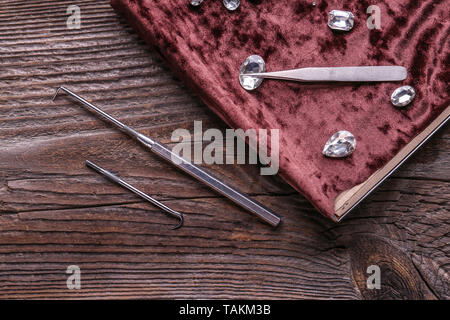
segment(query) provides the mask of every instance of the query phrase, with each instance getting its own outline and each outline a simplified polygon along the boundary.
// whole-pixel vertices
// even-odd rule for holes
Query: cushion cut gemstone
[[[335,133],[331,137],[326,143],[323,150],[323,155],[330,157],[344,157],[349,155],[355,150],[356,146],[356,140],[352,133],[347,131],[343,130]]]
[[[223,3],[226,8],[231,11],[236,10],[238,8],[240,4],[240,0],[223,0]]]
[[[263,78],[259,77],[253,77],[249,74],[254,73],[260,73],[266,71],[264,59],[258,55],[251,55],[244,61],[240,68],[239,79],[241,85],[244,89],[249,90],[253,90],[259,87],[263,80]]]
[[[190,2],[192,6],[198,6],[204,1],[202,0],[191,0]]]
[[[411,103],[415,96],[415,91],[412,87],[407,85],[408,86],[403,86],[398,88],[392,93],[391,97],[391,101],[394,106],[399,107],[403,107]]]
[[[351,12],[347,11],[337,10],[333,10],[329,12],[329,14],[328,25],[331,29],[344,31],[348,31],[352,29],[354,24],[354,16]]]

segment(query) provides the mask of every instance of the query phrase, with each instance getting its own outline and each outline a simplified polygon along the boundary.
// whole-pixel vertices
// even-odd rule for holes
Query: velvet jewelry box
[[[281,0],[277,1],[243,1],[236,11],[228,11],[220,1],[206,0],[198,7],[191,6],[189,0],[111,0],[111,5],[165,60],[174,72],[217,114],[231,127],[244,129],[277,128],[280,133],[280,151],[279,174],[292,186],[310,200],[321,213],[337,222],[375,188],[440,127],[448,120],[450,112],[448,92],[450,52],[448,35],[450,26],[448,1],[420,1],[402,0],[377,2],[381,15],[381,29],[369,29],[366,23],[369,15],[366,11],[371,3],[364,1],[312,1]],[[255,91],[246,91],[240,85],[238,77],[240,66],[245,58],[254,54],[264,57],[268,71],[273,71],[307,67],[327,67],[383,65],[399,65],[408,68],[408,77],[402,82],[364,83],[302,83],[267,80]],[[340,129],[353,132],[357,142],[356,150],[349,157],[336,159],[323,156],[322,149],[329,137]],[[350,11],[355,15],[355,25],[350,32],[336,32],[327,26],[328,12],[334,9]],[[417,91],[414,101],[404,109],[395,108],[390,101],[391,93],[401,85],[411,85]]]

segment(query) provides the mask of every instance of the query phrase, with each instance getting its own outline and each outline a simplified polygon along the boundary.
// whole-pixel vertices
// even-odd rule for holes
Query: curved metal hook
[[[165,211],[174,217],[178,218],[180,220],[179,224],[172,228],[172,230],[178,229],[178,228],[182,227],[184,222],[184,218],[183,214],[170,208],[158,201],[150,197],[151,199],[155,201],[155,202],[148,200]],[[143,198],[147,200],[149,199],[145,198]],[[148,195],[145,196],[149,197]]]
[[[55,93],[52,98],[52,101],[54,101],[58,95],[60,91],[61,90],[65,90],[65,87],[61,86],[57,88]]]
[[[176,226],[171,229],[174,230],[178,229],[182,227],[184,222],[184,218],[182,214],[180,213],[178,217],[180,220],[179,224]]]
[[[181,220],[180,221],[179,224],[175,226],[172,230],[178,229],[183,225],[184,221],[183,214],[172,209],[138,189],[121,179],[112,173],[104,169],[90,161],[86,159],[86,165],[91,168],[127,189],[131,191],[139,196],[145,200],[146,200],[173,216]]]

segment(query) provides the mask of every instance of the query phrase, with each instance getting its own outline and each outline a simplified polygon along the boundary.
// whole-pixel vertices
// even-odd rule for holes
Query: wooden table
[[[450,136],[448,127],[444,128],[357,209],[339,224],[326,220],[300,195],[277,176],[260,176],[258,165],[225,165],[207,166],[225,181],[239,188],[278,213],[284,222],[277,228],[273,229],[146,151],[130,139],[83,110],[79,105],[63,97],[51,102],[56,86],[65,85],[144,133],[170,145],[171,132],[177,128],[193,129],[193,120],[202,120],[204,129],[227,127],[175,77],[156,54],[144,44],[125,22],[114,13],[107,1],[1,0],[0,10],[0,298],[317,298],[350,299],[405,298],[450,299],[450,233]],[[84,159],[90,159],[116,172],[166,204],[185,213],[185,226],[178,230],[169,230],[176,220],[85,167]],[[81,29],[66,29],[67,7],[76,3],[81,9]],[[68,290],[66,269],[72,264],[81,268],[81,290]],[[381,290],[367,290],[368,267],[374,264],[381,268]]]

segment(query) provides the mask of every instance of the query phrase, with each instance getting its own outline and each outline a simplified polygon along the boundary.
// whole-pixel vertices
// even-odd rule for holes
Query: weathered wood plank
[[[344,221],[337,225],[320,216],[307,201],[278,177],[260,176],[257,165],[207,165],[222,179],[248,193],[278,213],[284,220],[278,229],[272,229],[184,174],[175,170],[63,96],[54,102],[50,100],[57,86],[66,85],[131,125],[165,143],[170,143],[171,132],[177,128],[192,129],[194,119],[203,121],[203,127],[225,130],[226,126],[175,78],[153,51],[149,49],[111,9],[107,1],[82,0],[77,2],[82,11],[82,29],[66,30],[66,9],[73,1],[0,0],[0,298],[368,298],[404,298],[449,299],[450,135],[447,127],[441,131]],[[169,230],[175,220],[83,166],[87,158],[116,171],[131,182],[175,209],[186,213],[185,227],[175,231]],[[80,266],[82,273],[82,290],[68,290],[66,286],[66,267],[73,264]],[[378,263],[382,271],[382,290],[370,290],[366,288],[367,266]]]

